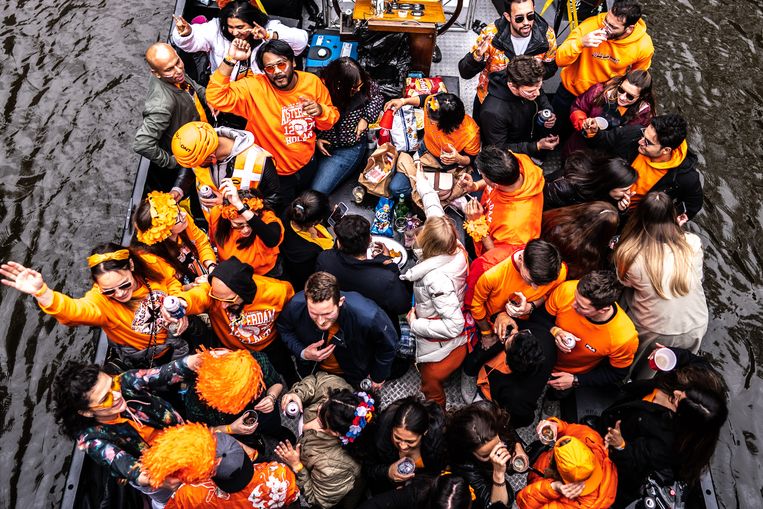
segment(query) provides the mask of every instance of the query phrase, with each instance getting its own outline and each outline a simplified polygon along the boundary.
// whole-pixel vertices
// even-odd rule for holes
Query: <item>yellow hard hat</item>
[[[193,121],[182,126],[177,130],[173,136],[171,144],[171,150],[179,165],[188,168],[193,168],[198,166],[217,149],[219,141],[217,133],[211,125],[205,122]]]

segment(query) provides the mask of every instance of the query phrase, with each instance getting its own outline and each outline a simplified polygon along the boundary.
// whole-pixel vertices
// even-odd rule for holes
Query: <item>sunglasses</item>
[[[618,86],[617,91],[619,96],[620,95],[625,95],[627,99],[627,100],[632,101],[636,100],[638,97],[631,94],[625,91],[622,87],[623,86]]]
[[[105,296],[111,296],[115,294],[119,290],[124,291],[131,287],[134,284],[130,281],[126,281],[114,288],[104,289],[100,289],[101,294]]]
[[[642,139],[643,138],[644,139],[646,146],[657,146],[658,144],[651,141],[647,138],[645,132],[646,132],[646,128],[641,128]]]
[[[237,296],[230,298],[222,298],[214,295],[212,292],[211,287],[208,292],[208,296],[212,299],[220,302],[234,304],[236,301],[238,297]]]
[[[529,13],[525,15],[518,15],[514,17],[514,22],[518,24],[524,22],[525,18],[526,18],[528,22],[531,22],[535,20],[535,13]]]
[[[271,64],[264,65],[264,71],[268,74],[272,75],[276,73],[276,71],[284,72],[288,69],[289,63],[286,61],[282,61]]]
[[[102,408],[107,409],[112,407],[115,399],[115,393],[121,393],[121,384],[119,376],[112,377],[112,383],[111,387],[109,391],[103,400],[97,404],[93,405],[92,404],[92,408]]]

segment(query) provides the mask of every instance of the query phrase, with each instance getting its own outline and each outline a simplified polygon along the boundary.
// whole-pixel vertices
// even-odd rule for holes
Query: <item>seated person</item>
[[[133,146],[134,151],[151,161],[159,170],[149,172],[147,179],[147,187],[152,190],[172,192],[178,200],[182,197],[182,190],[173,188],[176,180],[182,172],[171,151],[171,142],[173,134],[183,125],[192,121],[206,122],[213,117],[206,103],[205,88],[199,85],[186,75],[184,65],[174,48],[167,43],[153,43],[146,52],[145,57],[151,71],[149,89],[143,112],[143,122],[136,134]]]
[[[150,497],[155,504],[165,504],[177,486],[177,482],[159,483],[151,487],[149,474],[141,467],[141,454],[153,440],[159,430],[183,423],[183,419],[170,403],[157,396],[155,392],[168,389],[169,385],[179,383],[190,377],[200,364],[197,354],[173,361],[158,368],[131,370],[112,377],[101,370],[99,365],[69,361],[59,372],[54,383],[55,417],[65,435],[77,441],[80,447],[98,464],[106,468],[112,476],[125,480],[138,490]]]
[[[353,385],[357,385],[366,378],[370,378],[376,391],[390,375],[398,339],[394,326],[382,309],[372,301],[355,292],[340,292],[337,278],[325,272],[318,272],[309,277],[304,291],[300,292],[286,305],[277,322],[278,331],[282,339],[297,359],[302,372],[307,373],[317,369],[340,375]]]
[[[275,210],[279,205],[279,183],[273,159],[266,151],[254,143],[254,137],[250,132],[224,127],[213,128],[210,124],[199,122],[191,122],[179,128],[172,139],[172,153],[180,166],[193,169],[193,173],[189,173],[177,182],[175,187],[187,195],[195,188],[197,192],[204,186],[210,187],[211,196],[199,196],[205,218],[209,221],[209,210],[216,205],[222,205],[223,200],[220,188],[224,179],[231,179],[238,189],[257,189],[267,206]]]
[[[288,442],[281,442],[275,449],[275,454],[295,472],[301,493],[312,507],[329,508],[336,507],[357,507],[362,495],[361,465],[350,455],[348,448],[362,433],[367,424],[374,418],[375,402],[366,392],[353,393],[350,386],[339,377],[320,371],[315,374],[307,376],[284,395],[281,406],[284,411],[289,404],[295,402],[302,414],[302,433],[295,448]]]
[[[613,463],[608,457],[607,450],[601,435],[587,426],[578,424],[570,424],[555,418],[551,418],[547,421],[540,421],[538,429],[547,424],[552,427],[557,438],[553,449],[544,451],[534,463],[534,470],[529,473],[526,487],[517,494],[517,504],[520,509],[534,509],[542,507],[557,507],[561,509],[588,509],[609,508],[614,501],[618,485],[618,472]]]
[[[687,146],[687,122],[680,114],[671,113],[653,117],[648,127],[642,128],[637,125],[628,125],[616,130],[599,131],[588,141],[591,146],[609,151],[629,162],[638,173],[638,177],[631,191],[630,207],[634,208],[650,191],[661,191],[667,193],[679,207],[679,216],[684,220],[690,220],[701,210],[703,202],[702,186],[697,166],[699,157]]]
[[[513,319],[527,316],[544,303],[548,294],[557,286],[566,280],[567,268],[555,246],[543,240],[533,239],[524,247],[482,274],[475,285],[471,306],[471,313],[484,340],[493,344],[507,332],[506,327],[509,322],[516,328]]]
[[[187,389],[181,395],[185,409],[184,415],[187,421],[204,423],[217,431],[236,435],[237,439],[267,457],[271,451],[266,451],[260,435],[267,435],[278,439],[293,438],[291,432],[281,427],[280,415],[277,409],[277,401],[283,388],[280,377],[263,353],[243,350],[231,350],[217,349],[200,353],[200,364],[196,376],[186,381]],[[254,424],[245,416],[245,411],[256,412]]]
[[[546,302],[546,311],[555,318],[555,325],[551,330],[559,350],[555,367],[548,385],[557,391],[562,391],[559,396],[568,394],[567,390],[580,386],[611,386],[625,379],[638,347],[638,337],[634,324],[617,302],[623,288],[613,271],[595,271],[585,275],[580,280],[563,282],[551,294]]]
[[[544,70],[543,63],[531,56],[521,55],[511,60],[504,71],[491,74],[488,94],[483,103],[480,112],[480,128],[483,146],[495,146],[500,149],[539,157],[546,151],[554,150],[559,142],[558,136],[550,135],[548,130],[553,128],[556,121],[550,102],[542,89]],[[550,118],[544,121],[539,115],[542,110],[552,111]]]
[[[334,246],[334,236],[323,224],[328,218],[330,213],[328,197],[324,194],[313,190],[305,190],[286,208],[285,219],[285,231],[284,238],[281,248],[284,266],[284,278],[290,282],[294,288],[302,289],[309,276],[314,273],[317,259],[320,254]]]
[[[174,198],[170,194],[153,191],[140,203],[133,216],[136,238],[132,243],[137,249],[160,259],[163,264],[174,270],[175,278],[181,282],[185,290],[190,289],[197,278],[206,274],[215,266],[217,261],[215,253],[205,232],[198,228],[192,218],[185,210],[178,207]],[[145,261],[150,264],[149,258],[144,257]]]
[[[183,334],[188,325],[188,315],[182,318],[170,330],[170,323],[159,313],[165,296],[170,295],[188,299],[193,295],[207,291],[204,285],[183,293],[181,283],[175,278],[173,269],[160,273],[146,263],[143,256],[131,249],[111,243],[96,246],[87,261],[93,281],[93,286],[82,298],[76,299],[50,289],[40,273],[12,261],[2,264],[0,272],[5,278],[2,283],[34,297],[42,310],[63,324],[71,326],[79,325],[101,327],[109,340],[110,346],[122,363],[131,367],[145,367],[153,363],[166,362],[188,354],[188,344],[177,336]],[[197,314],[189,309],[187,315]]]
[[[283,225],[272,210],[266,207],[257,190],[238,190],[232,180],[225,180],[220,189],[227,204],[215,206],[210,212],[209,225],[209,237],[216,248],[220,261],[234,257],[253,267],[255,274],[276,277],[281,275],[282,268],[279,262],[280,245],[284,236]]]
[[[335,248],[319,253],[314,270],[330,273],[336,277],[341,292],[356,292],[373,301],[384,310],[394,325],[398,322],[398,316],[406,313],[410,310],[411,294],[410,288],[401,279],[398,265],[391,260],[388,249],[370,260],[366,254],[371,246],[370,223],[363,216],[348,214],[338,221],[334,228],[336,239]]]
[[[443,408],[431,401],[421,402],[414,397],[408,397],[392,402],[364,434],[358,446],[363,453],[363,472],[368,480],[371,491],[376,494],[404,486],[416,476],[437,475],[447,466],[447,453],[445,441],[445,416]],[[415,471],[402,474],[398,468],[401,463],[411,461],[415,466]]]
[[[543,192],[544,196],[544,210],[548,210],[593,201],[606,201],[617,207],[621,213],[626,213],[630,204],[631,190],[638,177],[637,171],[624,160],[618,157],[609,157],[603,154],[592,154],[587,151],[576,151],[566,158],[562,169],[546,176]]]
[[[541,238],[557,247],[569,271],[567,275],[568,279],[577,279],[594,270],[605,270],[611,268],[612,249],[611,245],[620,224],[620,216],[614,206],[607,202],[597,201],[548,210],[543,214]]]
[[[165,507],[175,509],[238,507],[263,507],[274,508],[283,507],[298,500],[299,492],[293,472],[284,465],[276,462],[254,464],[241,444],[225,433],[213,431],[202,424],[188,423],[164,431],[144,453],[143,462],[153,484],[158,484],[174,478],[184,483],[174,493]]]
[[[648,126],[656,111],[654,98],[652,92],[652,79],[648,70],[634,69],[626,74],[612,78],[604,83],[595,84],[575,99],[570,112],[570,121],[575,132],[565,144],[564,153],[569,154],[576,150],[585,148],[584,136],[589,137],[600,129],[595,118],[600,117],[606,121],[608,129],[615,129],[624,125],[638,125],[642,127]]]
[[[330,129],[317,131],[318,167],[311,186],[313,190],[329,195],[341,184],[352,177],[356,177],[365,163],[368,146],[368,125],[375,123],[383,107],[384,98],[378,85],[356,61],[349,57],[341,57],[325,66],[321,72],[321,78],[328,90],[333,104],[338,108],[340,116],[335,125]]]
[[[511,465],[516,458],[522,457],[527,464],[529,461],[522,447],[518,436],[509,423],[510,419],[508,414],[491,402],[483,401],[461,408],[452,415],[446,434],[447,443],[459,445],[449,448],[452,474],[465,478],[473,490],[474,498],[471,509],[487,509],[497,503],[501,503],[508,507],[512,505],[514,496],[513,491],[507,480],[507,475],[512,474]]]
[[[209,276],[208,291],[194,294],[192,299],[188,300],[189,309],[198,310],[208,313],[214,333],[223,346],[233,350],[244,349],[265,354],[278,372],[286,379],[287,383],[294,383],[298,379],[288,350],[278,336],[275,324],[277,318],[294,294],[292,287],[286,282],[254,274],[252,267],[233,257],[220,263]]]
[[[478,125],[465,111],[464,104],[458,96],[448,93],[440,93],[433,95],[424,95],[392,100],[385,105],[385,109],[396,110],[405,105],[411,105],[423,108],[424,114],[424,139],[419,148],[422,163],[430,171],[437,169],[445,171],[471,166],[480,150],[480,133]],[[406,175],[399,171],[391,179],[389,191],[392,196],[410,195],[416,178],[415,174]]]
[[[218,17],[204,23],[190,24],[181,17],[175,17],[175,27],[171,35],[172,43],[188,53],[203,52],[208,53],[212,73],[219,67],[225,58],[234,39],[246,40],[253,49],[253,55],[263,42],[273,39],[284,41],[291,47],[295,55],[301,54],[308,45],[308,33],[300,28],[286,26],[276,19],[271,19],[253,3],[246,0],[236,0],[232,1],[219,1],[220,10]],[[252,73],[261,74],[265,71],[259,67],[255,59],[250,58],[238,62],[231,75],[231,81],[235,81]]]

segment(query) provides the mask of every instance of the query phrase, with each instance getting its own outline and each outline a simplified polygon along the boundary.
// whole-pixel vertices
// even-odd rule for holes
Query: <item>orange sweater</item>
[[[488,186],[483,193],[481,201],[489,227],[489,234],[495,244],[514,245],[523,245],[540,235],[543,204],[543,196],[544,178],[542,170],[525,154],[513,154],[518,160],[521,173],[524,179],[522,186],[518,189],[509,193]],[[481,243],[476,243],[477,256],[483,255],[483,248]]]
[[[481,147],[479,130],[478,126],[471,116],[465,115],[464,120],[458,128],[449,134],[445,133],[432,123],[429,117],[427,108],[424,108],[425,113],[424,126],[424,143],[428,151],[437,158],[441,157],[442,151],[451,152],[447,144],[452,144],[458,153],[464,153],[475,157],[479,152]]]
[[[189,309],[208,311],[215,336],[229,349],[246,349],[260,351],[269,345],[277,336],[275,322],[286,303],[293,297],[294,293],[292,286],[287,282],[255,274],[252,279],[257,287],[257,291],[253,302],[244,306],[240,315],[232,315],[223,309],[220,302],[209,297],[207,292],[199,292],[191,296],[193,300],[189,302]]]
[[[207,102],[212,107],[241,116],[247,119],[246,129],[254,134],[256,143],[273,155],[278,175],[290,175],[295,173],[307,164],[314,155],[316,142],[315,129],[328,130],[340,119],[338,109],[333,105],[328,91],[319,78],[313,74],[296,71],[297,83],[293,90],[283,91],[272,86],[264,74],[249,76],[233,82],[228,77],[224,77],[218,69],[211,77],[206,93]],[[299,100],[300,96],[314,100],[321,105],[323,111],[320,116],[313,118],[303,112]]]
[[[569,354],[559,351],[554,369],[574,374],[587,373],[607,357],[612,367],[621,368],[630,366],[638,346],[638,336],[634,324],[621,307],[615,303],[615,315],[604,323],[594,323],[582,316],[573,309],[573,304],[578,280],[563,282],[552,292],[546,303],[547,311],[556,317],[555,325],[581,339]]]
[[[586,486],[582,494],[573,500],[564,497],[551,487],[553,479],[541,477],[534,472],[529,473],[526,487],[517,494],[516,502],[520,509],[607,509],[613,504],[616,496],[618,479],[617,470],[613,462],[609,459],[607,449],[601,436],[592,429],[587,426],[576,424],[569,424],[555,418],[549,418],[557,424],[558,437],[571,436],[579,439],[593,452],[594,460],[598,463],[602,473],[601,481],[593,487]],[[554,453],[552,449],[542,453],[533,466],[536,471],[543,472],[549,467]]]
[[[615,76],[623,75],[630,69],[649,69],[654,51],[654,48],[643,19],[638,21],[632,33],[623,39],[603,41],[597,48],[585,48],[582,43],[582,36],[602,28],[606,12],[597,16],[588,18],[572,31],[556,53],[556,63],[561,69],[561,80],[565,88],[578,97],[595,84],[604,82]]]
[[[281,227],[279,246],[271,247],[266,246],[258,236],[249,247],[242,249],[238,247],[237,242],[240,237],[236,230],[232,230],[223,245],[219,245],[214,241],[215,232],[221,216],[222,207],[216,206],[210,212],[210,233],[209,237],[217,247],[219,259],[223,261],[235,256],[242,262],[251,265],[254,269],[256,274],[262,275],[268,273],[275,266],[280,249],[280,244],[283,240],[284,236],[283,224],[272,211],[267,210],[263,212],[261,218],[263,222],[268,223],[277,222]]]
[[[50,306],[40,306],[45,313],[55,317],[61,324],[71,326],[80,325],[101,327],[111,342],[123,346],[129,346],[142,350],[148,347],[150,340],[151,324],[150,319],[152,314],[157,313],[166,295],[174,295],[187,299],[190,292],[183,292],[181,284],[174,276],[174,270],[163,271],[161,281],[149,281],[153,295],[153,301],[149,299],[148,289],[143,285],[133,292],[132,300],[127,304],[120,303],[101,294],[100,290],[96,284],[81,298],[75,299],[59,292],[53,292],[53,300]],[[161,316],[156,320],[156,344],[163,344],[167,337],[167,324]],[[170,266],[158,264],[152,266],[155,270]],[[143,258],[155,258],[153,255],[144,255]]]
[[[476,284],[470,310],[475,320],[480,320],[488,318],[502,310],[515,292],[522,292],[529,303],[545,296],[566,279],[567,267],[563,263],[557,279],[551,283],[533,288],[522,278],[515,259],[519,252],[497,264],[482,274]]]
[[[685,139],[680,146],[671,152],[671,159],[664,162],[655,162],[640,153],[632,163],[633,168],[637,171],[638,175],[637,182],[633,185],[630,207],[634,208],[652,188],[668,171],[679,166],[684,160],[687,154],[688,147]]]

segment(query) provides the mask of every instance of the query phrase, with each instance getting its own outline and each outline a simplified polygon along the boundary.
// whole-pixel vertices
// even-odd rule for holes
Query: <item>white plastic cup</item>
[[[666,371],[670,371],[676,367],[677,363],[677,358],[674,352],[669,348],[664,347],[656,350],[650,362],[650,366],[653,370]]]
[[[601,117],[595,117],[594,119],[600,131],[601,130],[602,131],[607,129],[609,125],[608,121],[605,118]]]

